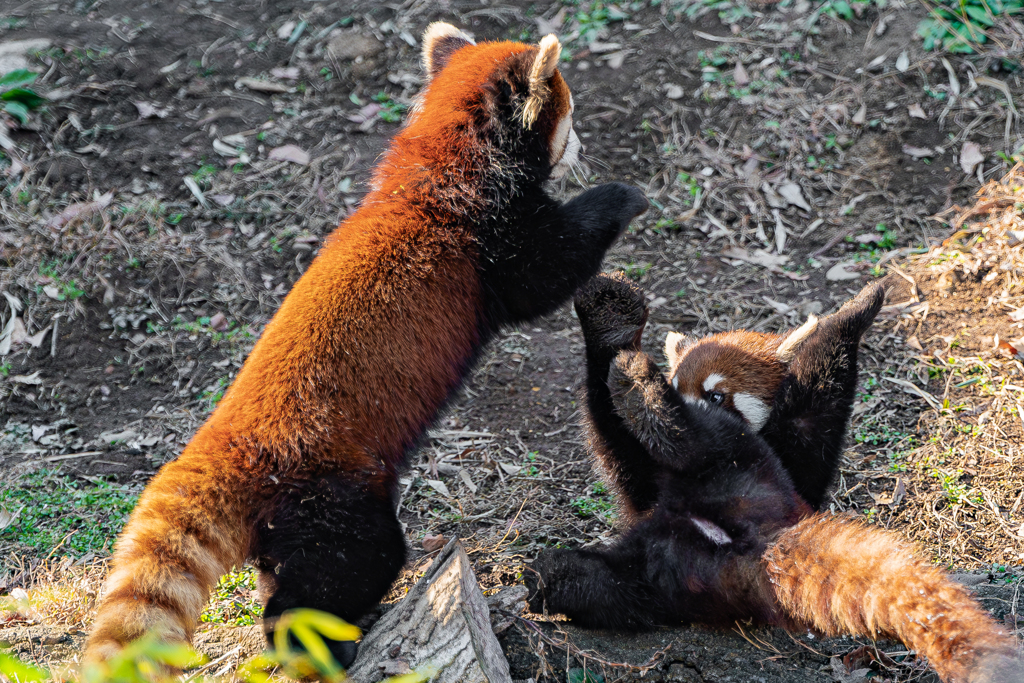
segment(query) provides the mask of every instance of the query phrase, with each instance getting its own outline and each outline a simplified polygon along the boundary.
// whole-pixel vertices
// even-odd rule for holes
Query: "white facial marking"
[[[678,375],[674,375],[672,378],[672,385],[674,389],[678,391],[678,387],[679,381]]]
[[[719,383],[725,380],[725,377],[717,373],[711,373],[704,381],[702,385],[705,392],[709,392],[715,389]]]
[[[690,519],[702,534],[717,545],[721,546],[731,544],[732,540],[728,533],[719,526],[708,520],[691,515]]]
[[[576,133],[572,126],[572,115],[574,111],[574,100],[570,92],[569,111],[559,122],[551,146],[551,160],[553,167],[550,179],[560,179],[576,162],[582,146]]]
[[[759,398],[750,394],[744,393],[737,393],[733,395],[733,402],[736,408],[753,428],[758,431],[765,425],[770,413],[770,408]]]

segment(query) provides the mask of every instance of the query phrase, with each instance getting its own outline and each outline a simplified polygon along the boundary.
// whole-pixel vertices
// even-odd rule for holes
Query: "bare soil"
[[[967,577],[997,617],[1015,626],[1024,557],[1020,424],[985,447],[961,427],[985,413],[982,399],[951,416],[886,377],[910,381],[944,401],[982,387],[954,382],[920,357],[973,355],[1005,384],[1024,385],[1024,366],[989,352],[981,339],[1014,334],[1003,310],[978,318],[983,299],[1000,293],[967,277],[934,294],[927,265],[913,265],[950,234],[951,215],[931,219],[1009,168],[996,152],[1012,154],[1024,143],[1024,126],[998,88],[976,85],[976,75],[1004,82],[1018,103],[1024,95],[1022,73],[1001,71],[998,57],[927,54],[909,37],[926,11],[918,4],[873,6],[847,23],[806,4],[743,5],[734,23],[669,2],[623,6],[627,19],[600,23],[593,3],[335,2],[59,0],[29,3],[0,0],[0,42],[48,37],[51,47],[29,58],[52,101],[25,126],[5,130],[16,147],[2,163],[0,289],[21,303],[24,333],[5,358],[0,386],[0,487],[17,488],[23,474],[52,466],[82,482],[113,481],[137,490],[187,443],[326,234],[358,203],[372,166],[419,87],[418,37],[430,20],[451,20],[483,39],[535,39],[557,30],[568,49],[562,70],[574,92],[586,159],[583,170],[556,189],[569,194],[601,181],[622,180],[644,187],[654,206],[608,254],[607,269],[623,269],[649,290],[652,313],[645,344],[656,351],[669,329],[699,334],[740,327],[777,331],[833,309],[892,264],[911,272],[932,313],[898,312],[880,321],[866,342],[865,379],[832,509],[860,514],[920,543],[923,552]],[[567,308],[495,340],[464,390],[411,461],[400,510],[414,558],[391,598],[399,597],[429,561],[423,539],[438,534],[464,538],[487,592],[518,582],[521,567],[545,547],[601,544],[616,536],[615,506],[599,486],[582,447],[574,391],[580,376],[582,338]],[[869,643],[844,639],[825,641],[743,626],[728,634],[688,627],[635,636],[564,629],[575,645],[565,646],[558,622],[514,625],[502,638],[516,677],[562,680],[584,665],[611,680],[752,681],[849,680],[841,666],[874,668],[879,680],[919,678],[896,644],[877,644],[891,659],[867,656]],[[21,615],[0,631],[21,655],[49,664],[72,659],[88,626],[88,616],[54,623]],[[66,553],[26,547],[15,523],[0,532],[0,593],[43,584],[34,574]],[[237,636],[202,636],[201,647],[227,665],[256,648],[244,627]],[[103,552],[60,565],[85,575],[83,593],[91,600],[102,571]],[[986,161],[966,174],[959,158],[966,142],[977,143]],[[308,164],[274,157],[287,144],[309,154]],[[828,271],[848,262],[851,280],[828,279]],[[943,339],[964,329],[957,347]]]

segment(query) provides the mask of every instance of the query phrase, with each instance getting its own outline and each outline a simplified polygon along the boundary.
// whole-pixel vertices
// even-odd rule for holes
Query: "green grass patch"
[[[255,625],[257,619],[262,618],[263,608],[258,599],[257,572],[253,567],[246,567],[239,571],[233,571],[221,578],[211,597],[210,603],[199,619],[204,623],[216,623],[237,626]]]
[[[44,469],[23,476],[13,481],[0,484],[0,509],[16,516],[10,525],[0,532],[0,553],[4,552],[3,547],[22,553],[46,556],[56,551],[63,555],[78,557],[91,553],[109,555],[114,541],[138,499],[137,493],[128,486],[101,481],[92,482],[79,480],[50,469]]]

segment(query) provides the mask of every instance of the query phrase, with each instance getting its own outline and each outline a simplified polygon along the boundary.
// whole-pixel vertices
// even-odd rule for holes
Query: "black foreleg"
[[[328,612],[352,623],[372,609],[386,593],[404,564],[406,552],[405,540],[390,498],[334,478],[327,478],[294,487],[282,493],[274,502],[273,515],[258,526],[256,564],[261,571],[261,589],[269,588],[271,593],[265,607],[264,620],[269,636],[277,617],[293,608],[312,608]],[[342,666],[348,666],[355,657],[355,644],[347,641],[327,641],[332,653]]]
[[[884,293],[881,287],[873,285],[866,288],[837,312],[821,320],[813,334],[799,346],[790,365],[790,371],[777,393],[772,412],[762,434],[791,475],[798,493],[815,508],[820,507],[835,476],[854,400],[858,378],[858,348],[862,336],[869,329],[883,302]]]
[[[574,304],[585,339],[586,375],[582,399],[589,450],[599,461],[617,489],[628,512],[632,515],[646,511],[653,505],[657,494],[657,465],[645,448],[628,429],[614,409],[608,384],[609,368],[620,350],[640,351],[641,338],[648,315],[643,290],[623,276],[599,275],[581,288],[575,296]]]
[[[640,189],[621,183],[609,183],[592,188],[561,206],[550,199],[534,207],[520,207],[520,212],[499,223],[494,234],[482,237],[483,280],[488,292],[492,322],[498,325],[521,322],[549,313],[568,299],[577,288],[597,273],[605,253],[617,237],[626,229],[633,218],[646,210],[648,203]]]

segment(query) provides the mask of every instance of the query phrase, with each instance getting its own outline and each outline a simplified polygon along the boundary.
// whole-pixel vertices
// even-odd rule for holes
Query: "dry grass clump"
[[[903,346],[904,361],[868,357],[865,383],[852,430],[856,442],[851,473],[861,482],[841,482],[840,500],[844,494],[856,509],[922,543],[941,563],[961,568],[987,567],[1001,573],[1024,562],[1024,342],[1024,164],[1018,164],[1002,180],[989,182],[978,193],[976,203],[966,210],[956,206],[948,212],[955,233],[940,245],[906,260],[900,271],[913,286],[910,298],[889,308],[888,334],[868,344]]]

